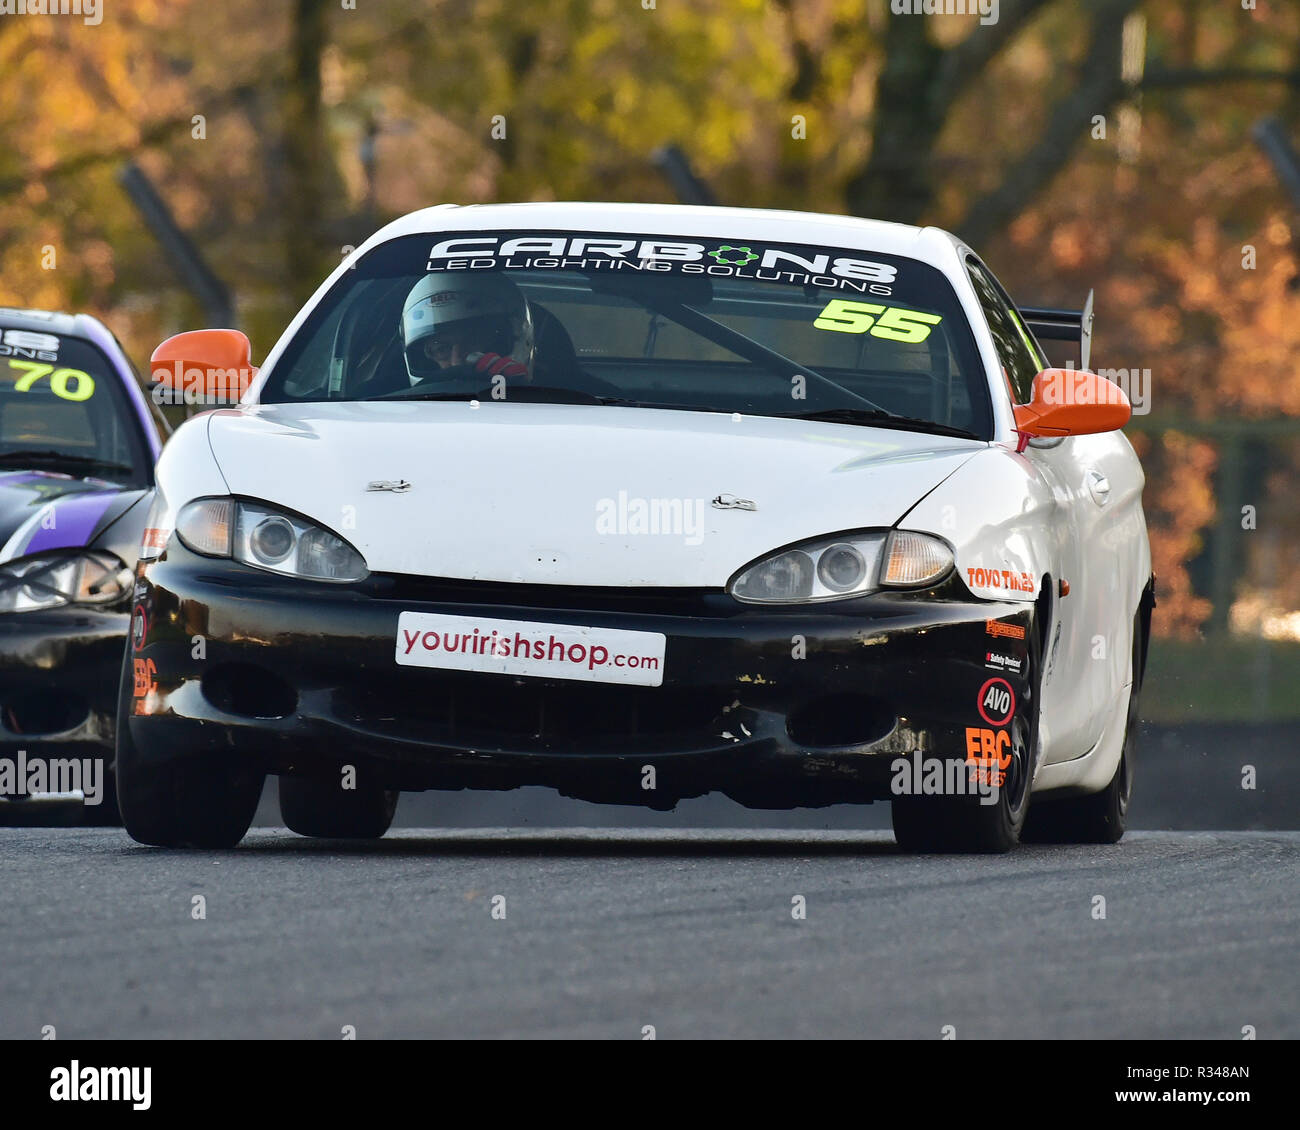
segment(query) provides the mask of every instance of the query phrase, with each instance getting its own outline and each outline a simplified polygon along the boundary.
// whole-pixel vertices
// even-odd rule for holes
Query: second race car
[[[126,355],[110,331],[93,316],[0,308],[0,798],[19,803],[81,793],[88,821],[116,822],[116,792],[112,775],[119,674],[129,626],[134,568],[161,441],[157,419]],[[0,819],[22,815],[10,807]]]

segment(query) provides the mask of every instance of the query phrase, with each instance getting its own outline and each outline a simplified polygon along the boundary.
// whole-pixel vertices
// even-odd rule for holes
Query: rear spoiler
[[[1094,312],[1094,292],[1090,290],[1083,309],[1078,311],[1055,309],[1020,307],[1020,312],[1033,335],[1041,341],[1070,342],[1068,354],[1059,347],[1047,351],[1050,359],[1054,364],[1069,362],[1071,367],[1083,370],[1089,369]]]

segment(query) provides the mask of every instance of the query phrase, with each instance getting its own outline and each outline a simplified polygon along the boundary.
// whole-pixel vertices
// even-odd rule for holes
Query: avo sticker
[[[1006,679],[992,678],[983,683],[977,698],[977,705],[981,716],[986,724],[994,728],[1006,725],[1014,714],[1016,701],[1014,690]]]
[[[133,615],[131,629],[133,646],[135,650],[140,650],[143,646],[147,637],[148,625],[147,615],[143,606],[137,606]]]

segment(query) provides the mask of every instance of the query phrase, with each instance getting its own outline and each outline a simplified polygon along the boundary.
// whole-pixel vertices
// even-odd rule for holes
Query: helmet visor
[[[516,339],[508,318],[497,315],[453,321],[429,327],[428,331],[408,342],[406,348],[407,362],[413,376],[422,377],[435,375],[442,370],[465,363],[471,355],[483,353],[510,355]]]

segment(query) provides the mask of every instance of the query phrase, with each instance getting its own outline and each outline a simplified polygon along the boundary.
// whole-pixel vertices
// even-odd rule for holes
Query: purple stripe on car
[[[81,547],[89,542],[105,512],[119,492],[104,493],[83,493],[57,500],[52,505],[53,522],[51,528],[39,526],[21,553],[25,555],[56,549]]]

